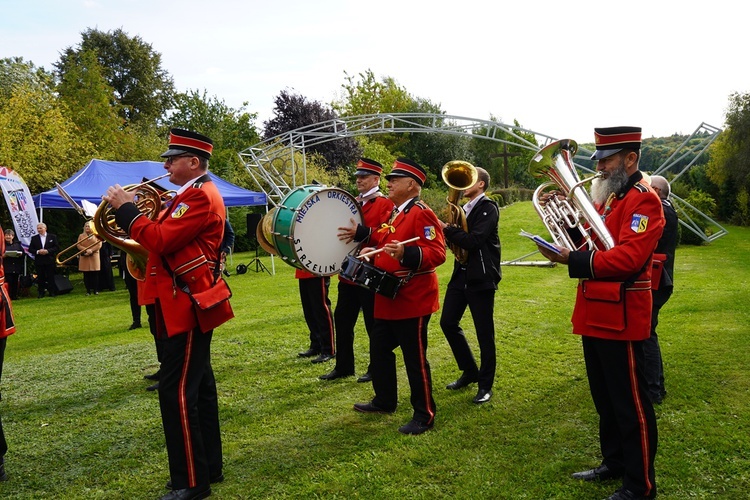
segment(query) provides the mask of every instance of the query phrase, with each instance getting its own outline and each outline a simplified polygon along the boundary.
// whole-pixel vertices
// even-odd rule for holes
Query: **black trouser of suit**
[[[87,293],[93,293],[98,291],[98,285],[99,271],[83,271],[84,284],[87,291]]]
[[[330,299],[328,294],[330,283],[330,277],[303,278],[299,279],[299,289],[303,312],[307,325],[310,331],[310,349],[324,354],[335,354],[334,347],[334,325]]]
[[[57,292],[55,284],[55,271],[56,265],[54,261],[49,263],[43,262],[36,262],[38,292],[39,296],[43,295],[45,291],[48,291],[50,296],[55,296]]]
[[[666,393],[663,371],[663,365],[659,341],[656,329],[658,325],[658,317],[661,309],[669,299],[673,291],[673,287],[665,287],[662,289],[656,290],[652,290],[653,302],[651,320],[651,333],[649,338],[644,341],[644,371],[649,393],[653,400],[660,401]]]
[[[478,374],[478,389],[492,390],[496,369],[496,353],[494,323],[494,303],[495,291],[494,287],[481,290],[469,290],[464,285],[465,273],[459,271],[452,279],[447,288],[443,303],[440,322],[441,328],[451,348],[458,365],[459,369],[469,374]],[[471,313],[475,328],[480,351],[480,365],[479,369],[459,322],[467,309],[467,305]]]
[[[649,398],[642,369],[643,357],[643,342],[610,340],[584,336],[582,343],[590,390],[599,418],[600,443],[604,464],[612,471],[624,473],[623,486],[639,496],[653,497],[656,493],[654,463],[658,439],[655,412]]]
[[[123,277],[128,291],[133,324],[140,325],[141,323],[141,307],[138,302],[138,291],[137,280],[130,275],[129,271],[125,268]]]
[[[197,328],[189,332],[158,340],[163,344],[159,385],[159,399],[168,455],[171,481],[174,490],[209,485],[211,479],[222,474],[222,448],[219,423],[216,383],[210,360],[210,347],[213,331],[201,333]]]
[[[334,313],[334,318],[336,337],[336,364],[335,368],[339,373],[350,374],[355,374],[354,351],[354,329],[361,309],[368,337],[371,337],[374,320],[373,316],[374,310],[374,292],[361,286],[339,281],[337,302]],[[370,370],[371,358],[368,347],[368,373]]]
[[[371,371],[373,387],[375,395],[371,403],[387,411],[395,411],[398,401],[396,363],[394,348],[401,346],[405,367],[409,382],[411,394],[410,400],[414,410],[413,419],[428,425],[433,425],[436,407],[432,394],[432,383],[430,366],[426,356],[427,348],[427,335],[428,325],[431,315],[399,320],[389,320],[375,319],[371,339],[371,350],[372,360]]]
[[[163,346],[165,339],[161,339],[157,334],[155,304],[148,304],[145,306],[147,315],[149,326],[150,331],[154,338],[155,343],[155,347],[157,355],[157,360],[161,363],[162,356]]]
[[[8,286],[9,297],[13,300],[18,299],[20,273],[5,273],[5,279]]]
[[[3,428],[1,416],[0,417],[0,463],[3,463],[3,456],[7,453],[8,447]],[[2,376],[2,370],[4,359],[4,355],[6,347],[7,341],[7,337],[0,338],[0,380]],[[0,395],[0,401],[3,399]]]

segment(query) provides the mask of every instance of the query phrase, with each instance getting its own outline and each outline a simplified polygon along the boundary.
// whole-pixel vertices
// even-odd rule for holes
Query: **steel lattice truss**
[[[425,113],[392,113],[343,117],[302,127],[268,139],[239,152],[241,162],[258,187],[265,193],[272,204],[276,205],[297,186],[297,179],[303,185],[308,183],[306,175],[306,148],[343,138],[396,133],[433,133],[453,135],[504,143],[514,147],[536,151],[558,138],[519,127],[498,122],[452,115]],[[693,159],[674,176],[672,181],[686,172],[717,137],[721,129],[702,123],[653,174],[662,174],[672,170],[682,160],[693,155]],[[680,215],[680,223],[706,241],[711,241],[727,233],[723,227],[678,196],[673,193],[670,197]],[[708,237],[697,222],[698,218],[714,228]],[[592,153],[580,147],[576,159],[589,159]],[[582,170],[592,172],[588,168],[575,164]],[[695,139],[700,139],[694,144],[690,143]],[[531,135],[536,141],[528,140]]]

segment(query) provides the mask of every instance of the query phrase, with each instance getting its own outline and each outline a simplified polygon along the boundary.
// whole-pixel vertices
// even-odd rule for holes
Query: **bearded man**
[[[651,274],[653,254],[664,227],[664,216],[659,198],[644,179],[639,169],[641,128],[631,127],[595,128],[596,151],[591,159],[597,161],[597,171],[604,173],[605,179],[594,181],[591,194],[596,207],[614,241],[612,249],[575,250],[560,248],[558,254],[539,246],[540,252],[551,261],[569,265],[569,277],[579,279],[576,301],[572,319],[574,333],[582,336],[583,352],[591,394],[599,417],[599,438],[603,458],[599,467],[572,474],[574,478],[586,481],[597,481],[622,478],[622,486],[608,500],[630,500],[656,497],[654,463],[657,444],[656,420],[642,368],[644,361],[644,340],[650,336],[652,299],[651,290]]]

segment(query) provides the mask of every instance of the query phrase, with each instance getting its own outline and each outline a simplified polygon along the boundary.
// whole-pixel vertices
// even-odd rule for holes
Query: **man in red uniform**
[[[223,480],[221,443],[216,384],[210,360],[210,346],[213,329],[234,317],[229,302],[225,301],[206,311],[194,304],[191,295],[211,289],[220,278],[220,250],[225,222],[225,209],[222,197],[206,171],[214,144],[208,137],[183,129],[171,129],[168,152],[162,153],[171,183],[181,186],[167,209],[154,222],[143,216],[133,202],[135,194],[123,190],[119,185],[109,188],[104,198],[117,210],[116,221],[136,241],[149,251],[147,266],[146,287],[155,293],[154,300],[157,335],[163,341],[159,386],[158,392],[169,461],[172,491],[161,498],[167,500],[206,498],[211,494],[210,484]]]
[[[420,434],[434,427],[436,407],[432,394],[432,384],[430,368],[426,355],[428,323],[432,313],[439,309],[438,279],[434,269],[446,261],[445,243],[439,220],[430,208],[418,199],[427,174],[420,165],[408,159],[400,158],[395,162],[391,173],[387,175],[389,195],[395,206],[390,221],[373,234],[370,241],[382,250],[373,257],[374,266],[404,280],[394,299],[379,293],[375,295],[374,326],[371,339],[372,379],[375,396],[369,403],[356,403],[353,409],[365,413],[394,413],[398,402],[397,391],[396,362],[394,348],[401,347],[411,391],[411,403],[414,409],[412,420],[398,429],[403,434]],[[418,236],[418,241],[406,244],[401,243]]]
[[[372,290],[360,286],[339,276],[337,305],[333,313],[336,333],[336,365],[332,371],[319,377],[323,380],[330,380],[355,375],[354,355],[354,329],[361,309],[368,337],[370,337],[373,328],[374,294]],[[339,240],[365,242],[373,231],[389,218],[394,206],[392,201],[383,195],[379,188],[382,166],[379,162],[366,158],[362,158],[357,162],[356,184],[359,194],[356,199],[361,208],[364,224],[358,226],[352,218],[352,226],[339,228]],[[369,364],[367,371],[356,380],[362,383],[372,381]]]
[[[11,304],[5,283],[4,269],[0,258],[0,377],[1,379],[5,352],[8,336],[14,333],[16,329],[12,313]],[[5,470],[4,457],[8,449],[7,443],[0,418],[0,481],[8,481],[8,476]],[[5,240],[0,240],[0,256],[4,255],[5,251]],[[4,232],[0,226],[0,233]]]
[[[603,459],[601,465],[593,469],[574,473],[573,478],[589,481],[623,478],[623,485],[608,500],[626,500],[652,498],[656,495],[654,464],[657,442],[656,420],[643,372],[643,341],[649,337],[651,316],[651,274],[653,254],[664,227],[664,216],[659,198],[646,182],[638,169],[641,141],[641,129],[636,127],[595,128],[597,171],[607,176],[592,185],[592,199],[616,245],[609,250],[600,249],[571,251],[562,248],[559,255],[539,246],[540,252],[552,261],[567,264],[570,277],[579,279],[576,301],[572,318],[573,333],[582,335],[583,350],[590,390],[599,418],[599,436]]]
[[[298,286],[304,317],[309,330],[310,347],[305,351],[298,353],[299,357],[307,358],[312,357],[312,363],[321,363],[329,361],[335,357],[334,345],[335,341],[335,334],[333,316],[329,295],[330,281],[330,276],[320,276],[301,269],[295,269],[295,277],[298,281]]]

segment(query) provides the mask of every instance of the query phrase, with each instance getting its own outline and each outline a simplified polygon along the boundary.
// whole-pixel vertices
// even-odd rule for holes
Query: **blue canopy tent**
[[[84,199],[96,205],[101,204],[101,197],[106,191],[108,187],[117,184],[124,186],[128,184],[140,184],[144,178],[151,179],[158,177],[166,173],[163,163],[151,161],[127,162],[108,161],[93,159],[87,165],[61,184],[65,191],[80,205]],[[252,206],[267,205],[266,193],[249,191],[222,179],[209,171],[209,175],[218,188],[223,198],[226,207],[239,206]],[[54,188],[32,197],[36,208],[42,209],[47,208],[56,208],[69,209],[73,208],[65,198],[59,194],[58,189]],[[156,182],[166,189],[178,190],[180,186],[173,185],[165,178]]]

